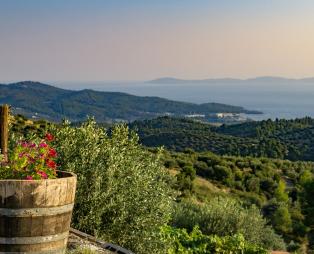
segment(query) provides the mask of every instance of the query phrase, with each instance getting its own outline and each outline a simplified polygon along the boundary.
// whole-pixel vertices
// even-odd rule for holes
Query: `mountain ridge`
[[[233,113],[260,113],[259,111],[247,110],[242,107],[216,103],[209,103],[197,104],[185,102],[174,101],[158,97],[142,97],[120,92],[104,92],[87,89],[75,91],[59,88],[39,82],[29,81],[23,81],[21,82],[6,84],[0,84],[0,104],[10,104],[14,108],[14,112],[24,114],[29,117],[47,118],[49,120],[59,121],[64,118],[74,121],[81,121],[85,119],[87,115],[94,116],[97,121],[103,121],[107,122],[118,121],[129,121],[152,118],[163,115],[203,114],[224,112]]]
[[[314,84],[314,77],[301,78],[295,79],[297,78],[288,78],[277,76],[258,76],[260,77],[246,78],[248,79],[232,78],[219,78],[197,79],[181,79],[173,77],[164,77],[146,81],[148,83],[170,84],[185,83],[209,83],[230,82],[313,82]]]

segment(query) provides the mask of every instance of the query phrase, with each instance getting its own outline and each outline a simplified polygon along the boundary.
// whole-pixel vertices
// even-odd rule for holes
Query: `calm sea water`
[[[168,84],[162,83],[126,82],[108,82],[86,83],[63,83],[61,87],[72,89],[82,89],[86,88],[101,91],[115,91],[128,93],[141,96],[157,96],[174,100],[198,103],[214,102],[242,106],[248,109],[262,111],[264,115],[250,115],[249,117],[256,120],[281,118],[290,119],[308,116],[314,117],[314,83],[296,81],[294,82],[242,82],[234,82],[200,83]]]

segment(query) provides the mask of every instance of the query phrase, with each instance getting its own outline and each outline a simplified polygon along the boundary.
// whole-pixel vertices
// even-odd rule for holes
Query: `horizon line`
[[[298,81],[306,80],[310,79],[314,79],[314,75],[312,76],[299,77],[271,76],[269,76],[265,75],[266,76],[255,76],[243,78],[226,76],[227,77],[221,77],[199,78],[195,79],[191,78],[187,78],[187,79],[174,76],[165,76],[156,78],[148,79],[144,79],[138,80],[134,79],[126,80],[117,80],[119,79],[113,80],[58,80],[52,80],[44,79],[46,80],[38,79],[39,80],[31,79],[25,79],[13,80],[15,79],[8,80],[4,80],[0,81],[0,84],[8,84],[24,82],[29,82],[52,83],[76,83],[74,82],[83,83],[88,82],[97,83],[101,83],[103,82],[108,83],[113,82],[111,83],[122,82],[126,83],[141,82],[152,82],[160,80],[165,80],[167,79],[175,81],[209,81],[230,80],[247,81],[259,79],[280,79]]]

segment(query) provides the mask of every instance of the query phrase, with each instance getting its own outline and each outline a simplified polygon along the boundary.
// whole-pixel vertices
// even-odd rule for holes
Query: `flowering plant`
[[[48,133],[45,138],[38,141],[18,141],[17,145],[9,156],[9,162],[5,164],[1,167],[0,177],[7,179],[18,179],[35,180],[56,178],[57,174],[56,172],[57,168],[56,160],[57,156],[57,152],[51,147],[51,143],[55,137]]]

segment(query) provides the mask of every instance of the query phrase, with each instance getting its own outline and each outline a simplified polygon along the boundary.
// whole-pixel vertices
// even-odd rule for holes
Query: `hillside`
[[[313,187],[307,183],[312,180],[314,169],[314,162],[294,162],[276,159],[220,155],[209,152],[195,152],[190,149],[185,149],[183,153],[164,150],[160,156],[161,162],[170,172],[173,177],[167,176],[167,183],[178,195],[175,212],[170,225],[191,230],[197,223],[203,232],[210,235],[217,231],[211,232],[213,228],[208,226],[209,221],[215,221],[215,210],[211,210],[206,207],[220,199],[219,214],[217,225],[225,231],[234,222],[239,225],[234,218],[242,218],[243,213],[237,213],[239,208],[248,213],[249,225],[255,215],[261,216],[260,211],[266,220],[262,223],[267,226],[267,241],[263,244],[279,249],[284,249],[285,245],[281,247],[282,236],[289,251],[313,249],[313,209],[314,205],[312,201]],[[305,129],[310,126],[312,119],[307,118],[284,122],[279,121],[275,122],[267,121],[250,125],[226,126],[219,128],[185,119],[164,117],[152,120],[134,122],[130,127],[134,129],[141,127],[141,135],[151,133],[154,139],[156,133],[168,130],[175,132],[181,131],[186,136],[190,136],[189,129],[201,138],[197,141],[202,142],[201,137],[207,134],[209,137],[206,142],[219,137],[215,142],[210,144],[214,147],[219,147],[223,149],[229,144],[246,140],[256,141],[253,128],[262,125],[264,130],[293,129]],[[11,130],[17,135],[30,136],[34,134],[43,135],[50,129],[58,132],[65,128],[43,121],[32,121],[20,116],[15,116]],[[75,161],[82,156],[89,159],[96,149],[90,149],[89,145],[98,146],[98,142],[94,142],[94,134],[85,137],[93,139],[85,144],[85,138],[79,139],[79,156],[73,157],[73,148],[66,150]],[[247,233],[246,237],[252,236],[254,241],[260,238],[254,238],[261,234],[265,235],[264,229],[260,227],[248,228],[241,225],[240,229]],[[114,142],[114,156],[121,156],[117,149],[126,152],[130,149],[125,149],[125,142]],[[82,127],[71,130],[72,136],[65,141],[66,136],[58,140],[66,143],[75,141],[78,136],[73,131],[78,132],[82,131]],[[233,199],[240,201],[241,207],[236,205],[235,210],[230,211],[224,207]],[[132,153],[131,161],[114,168],[119,169],[127,165],[125,169],[129,176],[129,163],[134,160],[138,162],[138,156]],[[99,166],[99,172],[104,172],[103,164],[98,162],[105,155],[101,152],[101,157],[97,158],[93,167]],[[114,125],[105,138],[115,138],[117,135]],[[130,181],[123,172],[120,176],[123,180],[123,186]],[[86,164],[76,162],[78,167],[85,165],[90,170],[90,163],[88,159]],[[153,154],[158,152],[157,148],[147,149]],[[107,149],[109,143],[105,142],[103,149]],[[124,156],[112,161],[118,163]],[[97,136],[98,131],[88,129]],[[144,167],[142,172],[146,172],[150,167]],[[234,136],[222,134],[222,132],[234,134]],[[245,137],[246,130],[251,138]],[[128,132],[124,132],[125,136],[129,137]],[[117,193],[122,193],[120,186]],[[135,203],[132,195],[131,204]],[[136,168],[141,164],[135,163]],[[266,127],[266,124],[275,128]],[[251,205],[258,208],[252,209]],[[107,228],[103,225],[100,229]],[[130,197],[128,191],[126,197]],[[305,251],[297,253],[309,253]],[[273,230],[278,234],[275,236]],[[99,198],[99,193],[95,196]],[[66,128],[67,132],[71,129]],[[228,213],[224,213],[225,209]]]
[[[309,220],[307,202],[304,198],[306,194],[306,188],[304,188],[307,177],[311,178],[314,171],[314,162],[294,162],[283,160],[264,158],[221,156],[208,152],[203,152],[199,153],[188,151],[181,153],[164,151],[164,165],[177,175],[178,182],[177,186],[185,197],[193,197],[202,202],[205,200],[213,201],[215,197],[233,197],[238,199],[247,204],[254,204],[260,208],[263,214],[278,234],[282,235],[288,246],[289,251],[294,252],[297,248],[302,248],[310,241],[313,245],[313,221]],[[206,219],[198,222],[202,229],[206,230]],[[189,214],[194,224],[196,218]],[[183,222],[187,225],[188,218]],[[301,251],[297,253],[305,253]]]
[[[141,142],[148,147],[163,146],[171,150],[182,151],[186,149],[192,149],[196,151],[211,151],[223,155],[258,156],[284,159],[313,161],[314,147],[314,119],[308,118],[290,120],[286,120],[251,122],[235,125],[223,125],[220,127],[216,127],[203,123],[181,118],[162,117],[155,119],[135,122],[130,124],[130,128],[138,131]]]
[[[227,126],[225,125],[218,128],[214,128],[214,131],[220,134],[228,135],[232,135],[233,137],[250,138],[256,139],[264,142],[269,141],[276,141],[285,151],[284,158],[292,160],[302,160],[313,161],[314,147],[314,119],[307,117],[299,119],[289,120],[284,119],[273,121],[269,120],[258,122],[247,123],[231,126]]]
[[[136,121],[130,124],[130,128],[134,130],[139,134],[140,140],[143,144],[150,147],[163,146],[171,150],[179,151],[183,151],[190,148],[196,151],[211,151],[220,154],[232,154],[241,155],[239,154],[247,155],[256,150],[257,140],[249,138],[234,137],[234,136],[212,132],[213,127],[211,125],[182,118],[160,117],[160,118],[142,121]]]
[[[102,92],[91,90],[72,91],[58,88],[37,82],[26,81],[5,85],[0,83],[0,104],[6,103],[12,105],[15,113],[20,113],[30,117],[44,118],[50,120],[59,121],[63,118],[67,118],[72,121],[81,121],[85,119],[87,115],[94,116],[97,121],[105,122],[124,121],[131,121],[139,119],[145,119],[168,114],[172,115],[197,114],[204,114],[221,112],[244,113],[258,113],[256,112],[247,110],[241,107],[215,103],[196,104],[169,100],[157,97],[144,97],[136,96],[124,93],[112,92]]]

